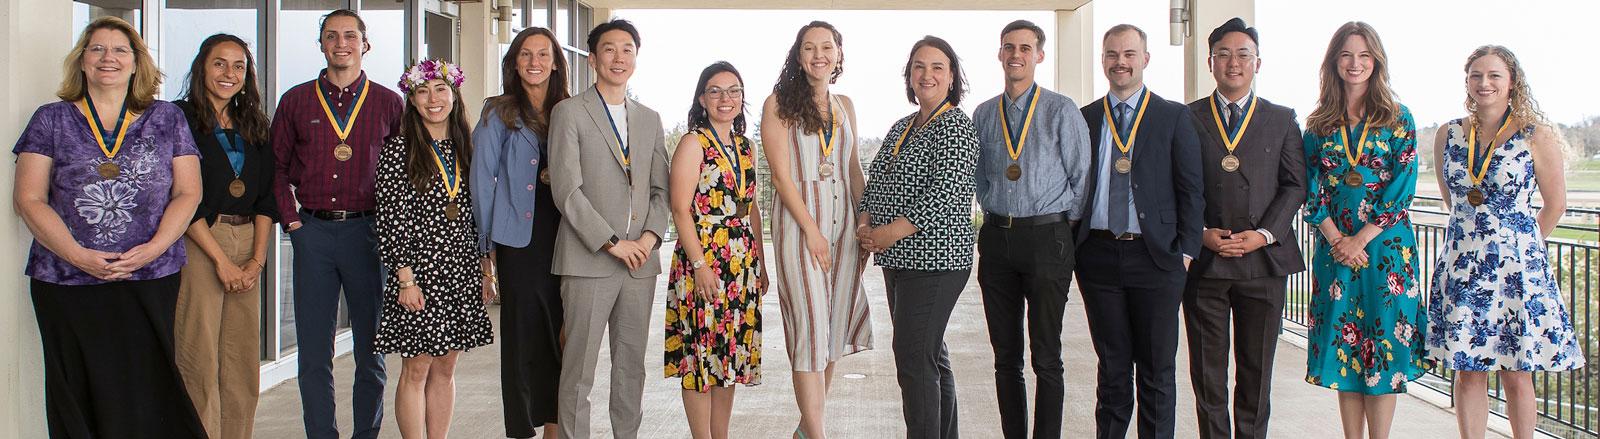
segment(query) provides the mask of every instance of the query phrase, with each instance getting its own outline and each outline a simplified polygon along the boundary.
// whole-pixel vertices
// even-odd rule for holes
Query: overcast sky
[[[1258,0],[1256,27],[1260,29],[1263,65],[1256,88],[1261,96],[1295,108],[1302,118],[1311,111],[1316,99],[1318,63],[1334,30],[1348,20],[1363,20],[1377,28],[1391,59],[1393,85],[1401,102],[1411,109],[1422,126],[1461,116],[1464,96],[1462,65],[1473,48],[1486,43],[1502,44],[1515,51],[1528,71],[1534,94],[1553,121],[1571,123],[1599,114],[1600,88],[1591,79],[1600,66],[1590,47],[1600,39],[1600,30],[1591,21],[1600,14],[1600,2],[1574,0],[1529,2],[1510,9],[1505,3],[1480,0],[1290,2]],[[630,84],[635,95],[662,114],[668,128],[683,121],[699,71],[715,60],[728,60],[740,69],[746,83],[752,116],[756,117],[798,28],[813,19],[829,20],[844,34],[845,72],[834,90],[855,99],[862,136],[882,137],[893,121],[915,110],[905,99],[900,73],[912,43],[928,33],[949,40],[960,57],[971,87],[963,107],[970,112],[977,104],[998,94],[1003,84],[997,54],[1000,28],[1013,19],[1030,19],[1055,36],[1053,11],[1014,11],[839,11],[617,10],[614,15],[634,21],[644,34],[638,69]],[[1153,91],[1172,99],[1182,99],[1182,48],[1167,45],[1167,0],[1095,1],[1096,48],[1100,32],[1118,23],[1134,23],[1150,33],[1152,60],[1145,79]],[[1048,57],[1038,70],[1039,84],[1054,88],[1054,61]],[[1107,88],[1096,58],[1094,67],[1096,92],[1102,95]],[[1196,32],[1205,34],[1220,23],[1196,23]],[[1046,44],[1047,55],[1054,55],[1054,39]]]

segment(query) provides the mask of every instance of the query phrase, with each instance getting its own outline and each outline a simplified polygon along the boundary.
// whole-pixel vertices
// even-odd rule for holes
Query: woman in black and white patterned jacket
[[[863,248],[875,253],[875,263],[883,268],[894,333],[892,344],[903,401],[907,437],[931,438],[956,437],[955,383],[943,337],[951,312],[973,269],[975,233],[972,222],[978,140],[972,120],[958,106],[966,87],[958,59],[948,42],[929,35],[914,45],[904,73],[907,98],[920,109],[893,125],[869,170],[869,181],[860,207],[857,234]]]

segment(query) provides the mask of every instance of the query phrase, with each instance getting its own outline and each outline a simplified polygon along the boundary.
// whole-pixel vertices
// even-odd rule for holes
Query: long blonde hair
[[[1525,71],[1516,57],[1509,49],[1499,45],[1484,45],[1474,50],[1465,63],[1463,71],[1470,74],[1471,64],[1486,56],[1496,56],[1504,62],[1510,71],[1512,85],[1508,99],[1513,126],[1523,126],[1530,124],[1549,125],[1547,118],[1532,95]],[[1472,99],[1469,91],[1463,105],[1468,113],[1469,121],[1474,127],[1480,122],[1476,120],[1477,103]]]
[[[1352,34],[1362,37],[1368,45],[1374,61],[1374,70],[1371,74],[1362,104],[1372,126],[1400,129],[1400,108],[1389,85],[1389,73],[1387,55],[1374,28],[1364,22],[1354,21],[1342,25],[1336,32],[1330,42],[1319,70],[1320,84],[1319,98],[1315,109],[1307,119],[1307,129],[1321,136],[1328,136],[1341,126],[1350,124],[1345,115],[1347,105],[1345,91],[1346,85],[1338,73],[1338,58],[1345,42]]]
[[[82,68],[82,62],[91,37],[96,32],[103,29],[109,29],[122,32],[128,38],[135,57],[134,70],[125,104],[131,112],[141,112],[154,103],[163,80],[163,75],[151,56],[147,46],[133,26],[120,18],[107,16],[95,20],[84,29],[73,49],[66,57],[63,63],[63,79],[56,95],[64,101],[73,102],[83,99],[87,92],[86,78]]]

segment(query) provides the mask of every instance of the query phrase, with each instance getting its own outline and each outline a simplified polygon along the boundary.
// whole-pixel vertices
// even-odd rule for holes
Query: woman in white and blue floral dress
[[[1530,95],[1524,73],[1513,54],[1501,46],[1483,46],[1468,57],[1466,82],[1468,118],[1454,120],[1440,128],[1435,143],[1435,162],[1440,165],[1439,182],[1450,216],[1444,250],[1438,261],[1428,307],[1429,326],[1427,344],[1429,357],[1457,373],[1455,398],[1462,437],[1482,437],[1486,426],[1488,374],[1496,371],[1505,390],[1514,436],[1531,437],[1536,420],[1531,371],[1569,371],[1585,364],[1546,253],[1544,240],[1554,229],[1566,206],[1561,150],[1555,135]],[[1531,203],[1536,192],[1542,196],[1543,207],[1536,210]]]

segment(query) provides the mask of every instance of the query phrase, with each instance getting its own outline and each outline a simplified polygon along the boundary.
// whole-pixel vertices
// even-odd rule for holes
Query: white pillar
[[[493,8],[494,0],[478,3],[464,3],[460,5],[459,17],[461,21],[460,44],[460,55],[457,61],[468,75],[468,81],[463,85],[460,98],[464,100],[469,122],[475,124],[485,98],[499,94],[500,88],[498,38]]]
[[[1079,105],[1084,105],[1093,100],[1095,75],[1095,42],[1093,16],[1093,3],[1089,2],[1074,10],[1055,10],[1056,22],[1055,52],[1056,74],[1055,87],[1056,91],[1071,98]]]
[[[1233,17],[1242,17],[1249,26],[1255,26],[1255,0],[1189,0],[1191,17],[1190,34],[1185,40],[1185,102],[1191,102],[1200,98],[1213,91],[1216,83],[1209,70],[1209,50],[1207,40],[1211,31]]]
[[[8,212],[0,217],[0,274],[0,304],[0,372],[0,417],[0,437],[30,438],[47,436],[45,425],[42,355],[39,334],[28,291],[28,279],[21,273],[32,238],[20,218]],[[66,1],[0,0],[0,144],[13,145],[37,106],[57,100],[53,95],[61,79],[61,61],[77,38],[72,23],[72,3]],[[14,179],[15,165],[13,160],[0,160],[0,176],[8,185]],[[0,190],[0,206],[12,206],[12,192]]]

